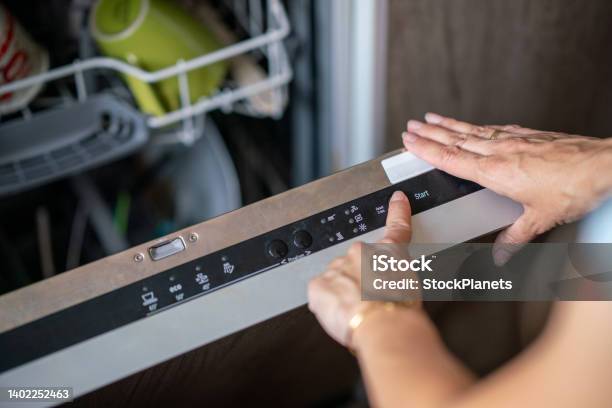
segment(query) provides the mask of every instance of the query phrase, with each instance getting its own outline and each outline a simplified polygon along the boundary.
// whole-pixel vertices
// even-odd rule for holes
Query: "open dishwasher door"
[[[76,395],[82,395],[197,348],[210,349],[207,357],[196,361],[211,378],[197,378],[204,385],[221,377],[230,382],[256,366],[273,352],[265,343],[273,335],[276,339],[293,330],[291,320],[281,315],[305,304],[307,282],[356,240],[376,241],[382,234],[389,198],[396,189],[407,193],[413,210],[413,243],[458,243],[473,239],[511,224],[522,212],[521,206],[473,183],[453,177],[431,167],[408,153],[395,153],[373,160],[120,253],[4,295],[0,299],[0,386],[72,386]],[[267,337],[265,323],[253,337],[245,329],[264,321],[275,322],[288,326],[288,330],[276,330]],[[215,341],[233,334],[232,348]],[[308,314],[294,312],[284,316],[303,318]],[[295,343],[283,347],[300,347]],[[316,355],[317,348],[308,351]]]

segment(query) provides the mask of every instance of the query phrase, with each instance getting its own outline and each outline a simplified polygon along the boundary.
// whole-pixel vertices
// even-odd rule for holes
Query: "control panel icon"
[[[143,306],[148,306],[157,302],[158,300],[155,296],[153,291],[150,291],[142,295],[141,296],[141,297],[143,301]]]
[[[170,287],[169,288],[169,292],[172,293],[178,292],[182,290],[182,286],[181,284],[177,284]]]
[[[428,190],[423,190],[425,191],[414,193],[414,196],[417,201],[418,200],[426,198],[430,196],[430,194]]]
[[[224,262],[223,265],[223,269],[224,273],[229,274],[233,273],[235,269],[235,265],[230,263],[231,262]]]
[[[210,289],[210,281],[208,275],[205,274],[200,272],[201,273],[197,273],[195,279],[197,284],[200,285],[202,290],[205,291]]]

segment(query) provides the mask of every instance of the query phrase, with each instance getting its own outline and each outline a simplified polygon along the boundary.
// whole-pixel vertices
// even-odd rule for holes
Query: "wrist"
[[[431,327],[431,323],[428,317],[422,309],[418,307],[396,307],[392,309],[387,309],[382,306],[373,309],[363,316],[363,319],[359,326],[352,330],[351,343],[352,349],[358,354],[369,348],[383,346],[397,339],[407,340],[410,335],[418,335],[423,332],[423,327]]]

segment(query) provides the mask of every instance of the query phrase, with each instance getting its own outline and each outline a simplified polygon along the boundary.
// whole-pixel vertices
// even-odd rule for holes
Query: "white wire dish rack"
[[[289,34],[290,25],[280,0],[228,0],[220,4],[231,13],[228,22],[236,22],[245,39],[236,42],[234,33],[228,30],[223,41],[228,46],[151,73],[114,58],[96,57],[90,45],[86,58],[52,69],[41,74],[0,86],[0,95],[40,84],[54,91],[50,97],[47,92],[16,114],[0,119],[0,197],[21,191],[110,162],[128,154],[148,143],[154,145],[179,143],[190,146],[205,134],[204,117],[207,112],[218,109],[228,112],[234,111],[253,116],[278,118],[282,115],[288,100],[287,86],[293,75],[283,40]],[[149,84],[175,77],[179,84],[180,108],[156,116],[145,115],[125,101],[134,102],[119,74],[127,75]],[[231,67],[232,62],[249,60],[257,69],[257,76],[250,75],[248,81],[227,81],[212,95],[192,102],[189,93],[189,72],[225,60]],[[175,0],[186,4],[199,5],[198,0]],[[106,85],[98,88],[101,77]]]
[[[146,116],[146,124],[151,129],[158,129],[182,122],[182,128],[175,133],[179,141],[190,145],[195,139],[197,131],[194,117],[218,109],[228,112],[235,111],[252,116],[280,117],[286,106],[288,97],[287,84],[291,81],[292,71],[283,41],[290,32],[290,25],[284,8],[279,0],[229,0],[224,3],[249,37],[243,40],[212,52],[186,61],[179,61],[175,65],[153,72],[146,71],[117,59],[106,57],[96,57],[83,60],[78,60],[71,64],[55,68],[43,73],[0,86],[0,95],[62,79],[74,79],[77,102],[84,102],[97,93],[88,89],[84,77],[88,71],[109,70],[119,74],[128,75],[148,84],[171,78],[178,80],[181,105],[179,109],[157,116]],[[188,72],[219,62],[245,55],[258,51],[265,60],[262,65],[268,68],[260,80],[244,85],[224,86],[211,96],[199,99],[193,103],[190,101]],[[253,107],[249,98],[266,92],[272,102],[265,113]],[[23,120],[27,121],[33,116],[27,107],[21,113]]]

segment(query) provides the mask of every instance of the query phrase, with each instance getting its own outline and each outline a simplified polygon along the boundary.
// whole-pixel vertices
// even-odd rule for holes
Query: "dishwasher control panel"
[[[133,285],[131,298],[138,303],[142,314],[150,314],[248,277],[305,257],[334,245],[361,235],[384,226],[390,197],[395,190],[403,190],[410,199],[413,215],[479,190],[481,186],[451,176],[438,170],[434,170],[317,214],[181,265]]]
[[[386,219],[389,199],[394,191],[401,190],[407,193],[414,215],[475,192],[483,188],[474,183],[456,178],[438,170],[433,170],[375,192],[241,242],[221,250],[192,260],[145,279],[44,317],[0,334],[0,350],[8,351],[0,361],[0,372],[154,314],[161,313],[165,310],[266,271],[303,259],[307,263],[307,256],[384,226]],[[156,262],[161,259],[168,259],[184,251],[198,251],[198,246],[187,237],[177,236],[149,248],[147,256],[139,261]]]

